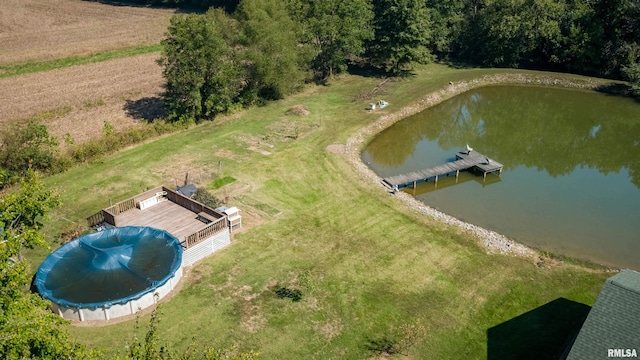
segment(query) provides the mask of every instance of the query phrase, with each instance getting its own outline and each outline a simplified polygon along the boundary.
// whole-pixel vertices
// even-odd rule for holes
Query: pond
[[[501,176],[489,174],[484,181],[481,173],[462,172],[457,180],[453,176],[422,184],[404,190],[428,205],[465,221],[493,230],[528,246],[610,266],[640,270],[640,103],[632,99],[587,91],[521,86],[490,86],[469,91],[397,123],[374,138],[362,154],[362,160],[380,176],[385,177],[427,168],[455,160],[455,154],[468,144],[476,150],[503,164],[504,168]]]

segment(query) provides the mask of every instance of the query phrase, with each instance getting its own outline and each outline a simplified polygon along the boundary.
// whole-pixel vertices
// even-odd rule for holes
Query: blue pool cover
[[[148,227],[129,226],[109,229],[85,235],[65,244],[48,256],[38,269],[34,282],[41,296],[65,307],[87,308],[110,307],[116,304],[125,304],[133,299],[137,299],[165,284],[181,266],[183,251],[178,239],[166,231]]]

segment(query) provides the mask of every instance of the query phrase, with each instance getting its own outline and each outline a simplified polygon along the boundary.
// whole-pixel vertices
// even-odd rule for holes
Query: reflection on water
[[[640,104],[630,99],[591,92],[531,87],[501,86],[473,90],[398,123],[381,134],[368,145],[361,158],[383,177],[421,169],[453,160],[456,152],[462,150],[467,143],[484,154],[505,165],[501,179],[489,174],[486,182],[479,176],[463,172],[456,185],[455,176],[438,180],[437,191],[434,183],[426,183],[408,191],[425,203],[466,221],[495,230],[528,245],[621,267],[640,268]]]

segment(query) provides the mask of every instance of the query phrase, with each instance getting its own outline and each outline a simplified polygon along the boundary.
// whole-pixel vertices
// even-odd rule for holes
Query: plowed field
[[[162,108],[159,98],[163,82],[160,67],[154,62],[160,54],[152,53],[90,64],[74,66],[47,71],[0,79],[0,126],[9,121],[27,118],[51,111],[65,109],[62,115],[44,120],[52,134],[56,135],[61,142],[63,137],[68,132],[76,142],[81,142],[101,133],[105,120],[119,129],[141,125],[140,117],[153,118]],[[11,63],[62,58],[128,47],[159,43],[163,37],[173,10],[111,5],[75,0],[3,0],[0,11],[0,63]]]
[[[2,0],[0,7],[0,64],[48,60],[88,54],[122,48],[159,43],[162,39],[174,10],[124,6],[116,6],[77,0]]]

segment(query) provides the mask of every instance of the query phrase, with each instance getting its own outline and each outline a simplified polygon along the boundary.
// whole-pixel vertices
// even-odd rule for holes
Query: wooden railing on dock
[[[221,218],[213,222],[202,229],[193,233],[193,234],[186,236],[183,244],[186,249],[195,245],[206,239],[227,228],[227,222],[225,218]]]

